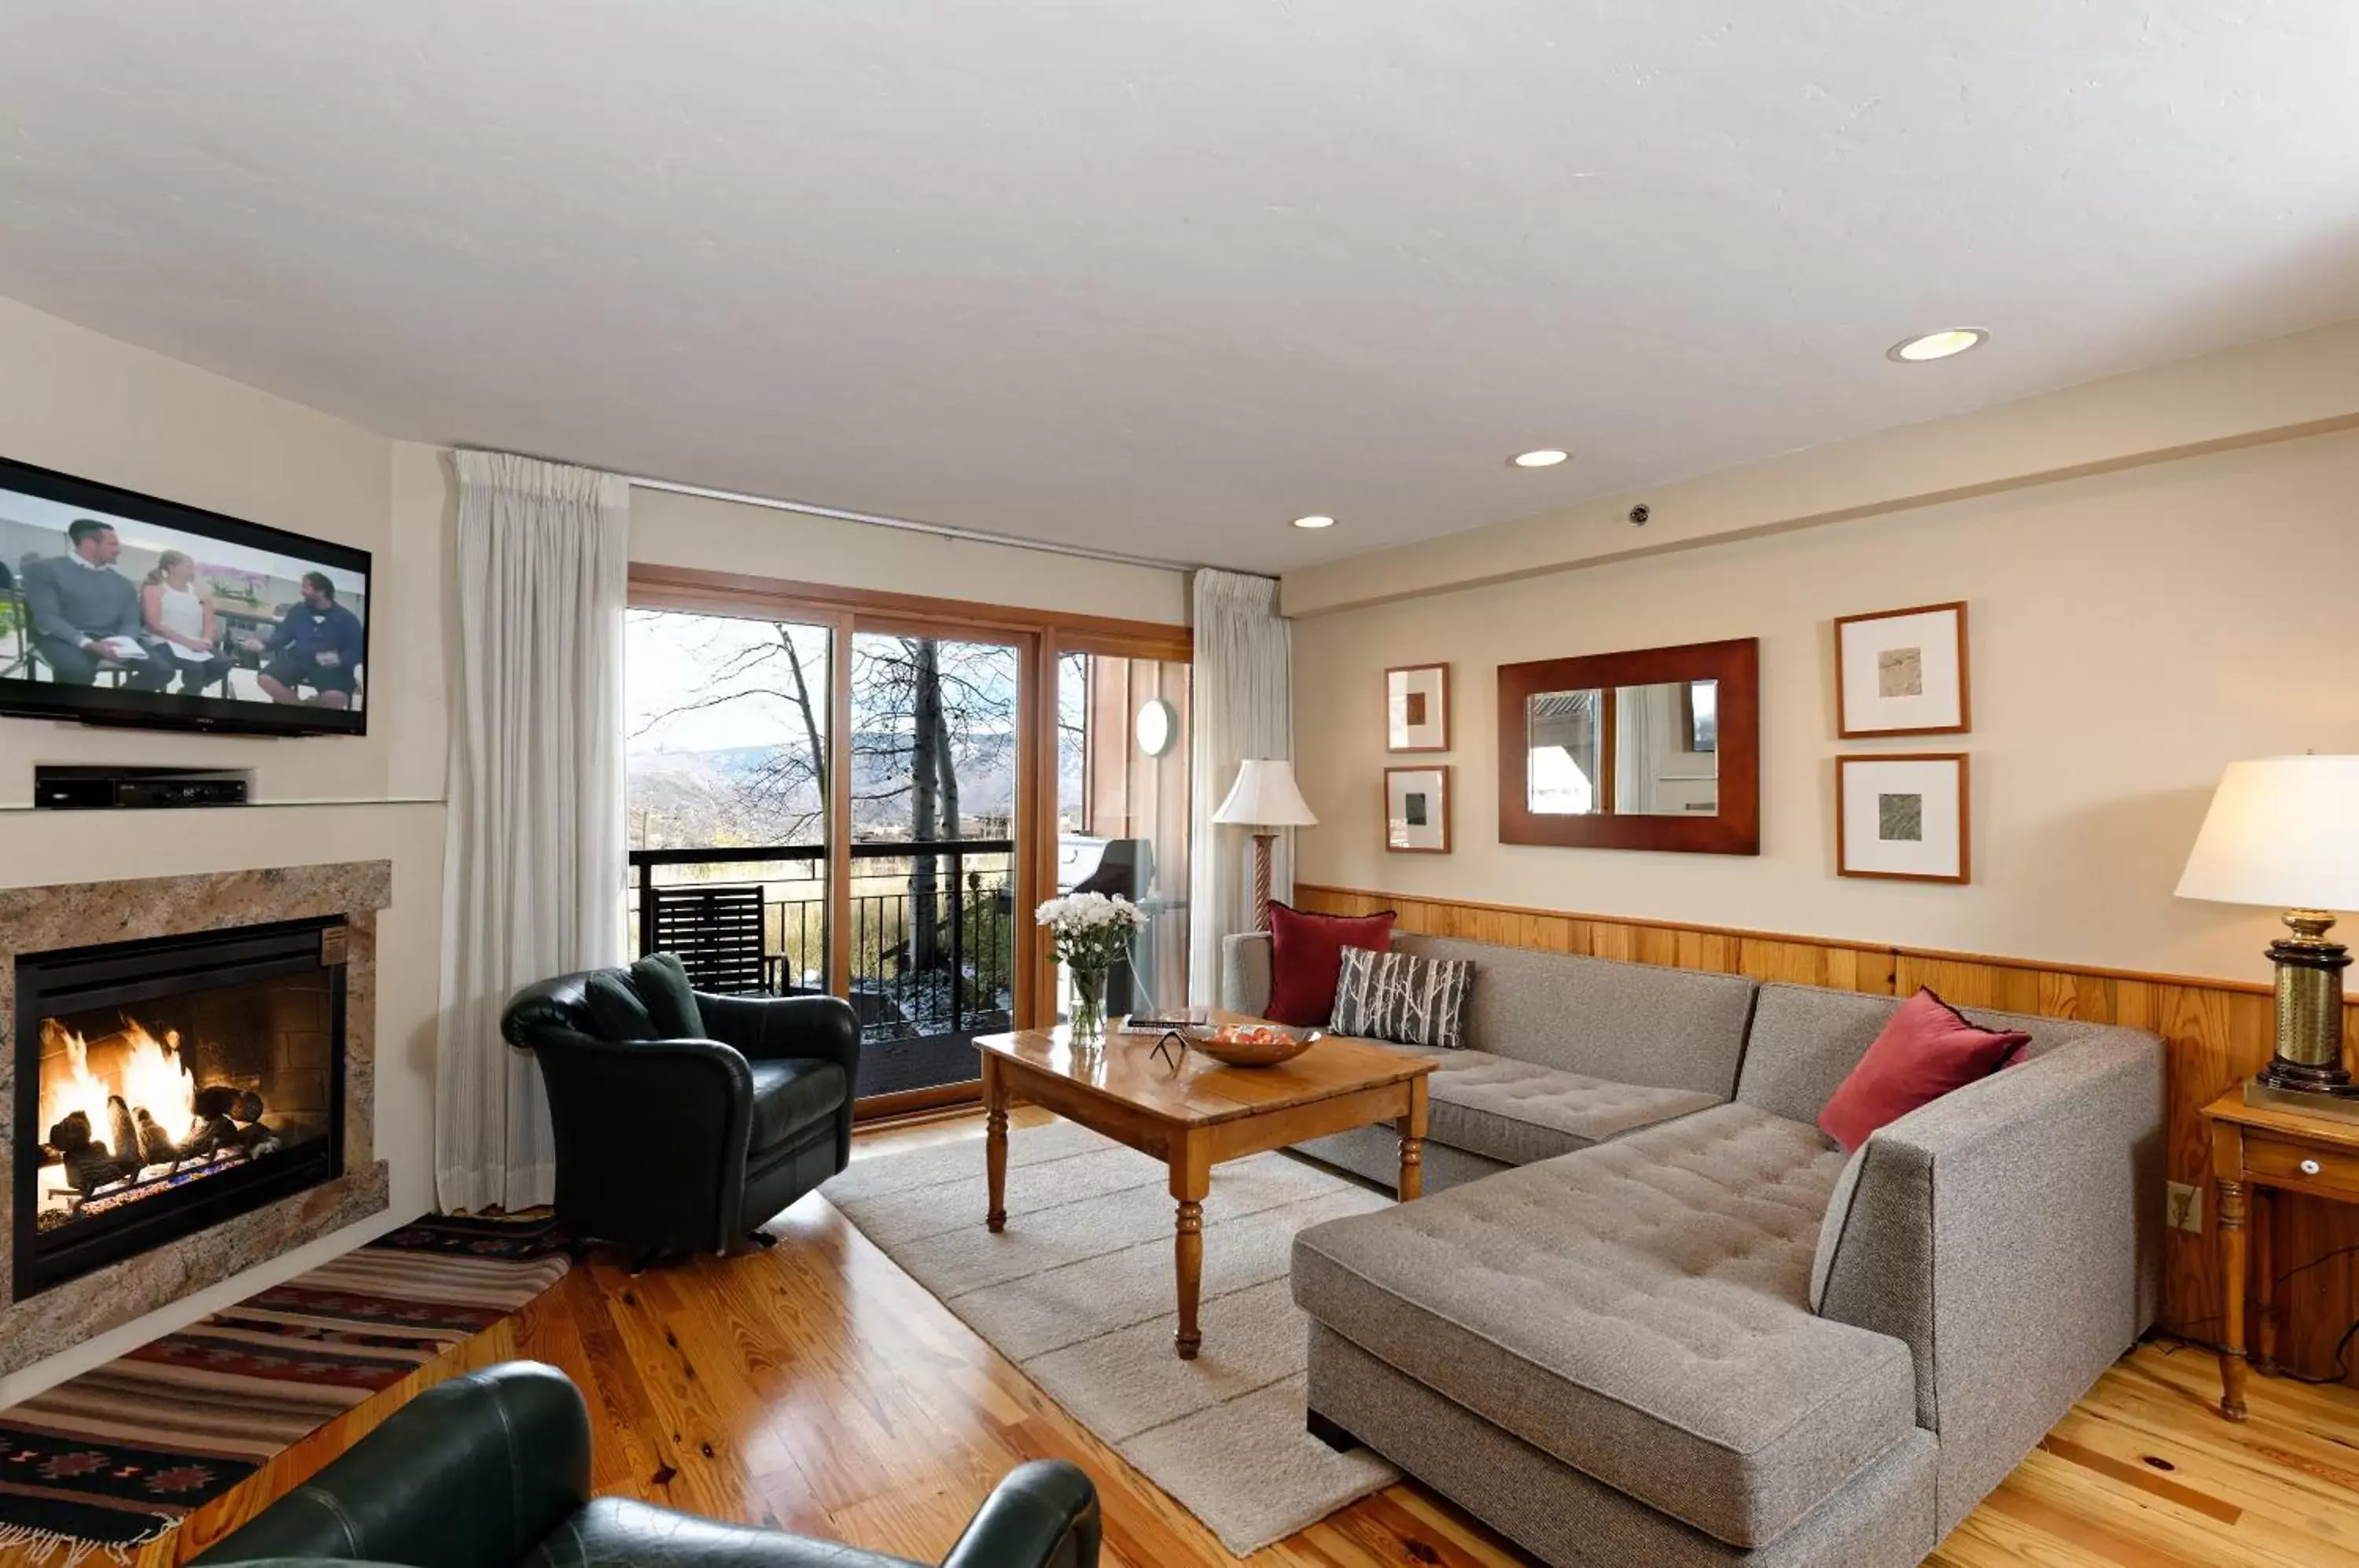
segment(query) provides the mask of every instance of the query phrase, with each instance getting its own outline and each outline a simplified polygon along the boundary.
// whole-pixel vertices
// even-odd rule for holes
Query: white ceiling
[[[560,6],[517,0],[0,0],[0,293],[402,437],[501,447],[683,481],[1169,559],[1273,570],[1468,527],[2359,314],[2359,7],[2302,0],[650,0]],[[1882,357],[1895,339],[1951,323],[1990,327],[1995,341],[1962,360],[1904,368]],[[1554,471],[1510,470],[1509,453],[1545,443],[1577,454]],[[1285,526],[1314,509],[1343,520],[1318,537]]]

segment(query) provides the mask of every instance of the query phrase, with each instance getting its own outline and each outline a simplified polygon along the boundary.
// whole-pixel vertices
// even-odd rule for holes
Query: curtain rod
[[[1008,548],[1027,550],[1159,570],[1191,572],[1203,569],[1202,563],[1176,561],[1060,542],[1038,540],[956,526],[930,523],[637,475],[623,475],[626,483],[635,487],[730,502],[759,507]]]

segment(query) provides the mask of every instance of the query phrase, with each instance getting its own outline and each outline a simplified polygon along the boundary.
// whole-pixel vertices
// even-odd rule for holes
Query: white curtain
[[[621,653],[626,588],[628,486],[620,477],[501,453],[459,452],[459,652],[450,760],[441,1025],[437,1076],[436,1172],[443,1209],[520,1208],[551,1199],[555,1169],[546,1098],[532,1058],[509,1049],[499,1032],[500,1013],[513,992],[537,980],[620,961],[624,952]]]
[[[1680,687],[1669,683],[1622,688],[1616,706],[1617,721],[1614,809],[1617,813],[1653,814],[1665,809],[1660,781],[1663,761],[1673,742]]]
[[[1190,996],[1200,1005],[1218,1002],[1222,939],[1252,927],[1252,842],[1245,828],[1214,826],[1212,818],[1235,780],[1240,761],[1249,758],[1292,758],[1290,626],[1277,612],[1278,583],[1270,578],[1201,570],[1193,578],[1193,631]],[[1292,832],[1280,833],[1273,859],[1272,897],[1292,898]]]

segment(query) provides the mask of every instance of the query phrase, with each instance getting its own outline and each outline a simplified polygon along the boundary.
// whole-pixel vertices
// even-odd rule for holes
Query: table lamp
[[[1317,820],[1300,794],[1288,759],[1244,759],[1234,784],[1212,819],[1218,824],[1253,827],[1256,854],[1254,904],[1254,931],[1268,931],[1272,853],[1277,828],[1316,825]]]
[[[2243,760],[2229,765],[2218,786],[2176,892],[2181,898],[2280,908],[2289,933],[2266,950],[2276,968],[2276,1039],[2274,1058],[2247,1088],[2248,1099],[2289,1094],[2349,1102],[2359,1094],[2343,1062],[2343,972],[2352,962],[2347,948],[2326,938],[2336,910],[2359,909],[2359,756],[2310,756]]]

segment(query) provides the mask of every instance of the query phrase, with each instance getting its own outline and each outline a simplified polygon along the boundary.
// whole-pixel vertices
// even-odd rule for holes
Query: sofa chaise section
[[[1724,1105],[1568,1158],[1547,1160],[1350,1223],[1310,1227],[1297,1239],[1292,1285],[1306,1312],[1401,1373],[1431,1386],[1523,1443],[1734,1547],[1773,1541],[1915,1430],[1917,1399],[1908,1347],[1897,1338],[1813,1314],[1806,1300],[1821,1219],[1843,1161],[1812,1129],[1747,1106]]]

